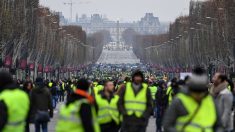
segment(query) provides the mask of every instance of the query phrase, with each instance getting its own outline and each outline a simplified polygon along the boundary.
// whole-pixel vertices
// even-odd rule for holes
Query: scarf
[[[216,96],[223,90],[227,88],[228,84],[227,82],[224,82],[222,83],[217,86],[212,85],[211,90],[210,90],[212,95],[215,97]]]

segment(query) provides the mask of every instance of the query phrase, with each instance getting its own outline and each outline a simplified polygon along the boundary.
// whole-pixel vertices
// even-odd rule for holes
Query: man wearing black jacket
[[[162,124],[163,116],[167,106],[168,99],[166,93],[167,89],[166,91],[166,84],[164,80],[160,80],[158,83],[158,90],[156,94],[155,93],[156,102],[155,100],[156,105],[155,103],[157,109],[156,116],[156,120],[157,132],[162,132]]]
[[[49,90],[45,85],[43,78],[39,77],[36,80],[36,88],[33,89],[31,93],[30,99],[31,103],[30,121],[31,122],[35,124],[35,128],[36,132],[40,132],[40,128],[42,128],[42,131],[45,132],[46,132],[48,128],[47,127],[51,116],[52,119],[53,115],[52,98],[51,94]]]

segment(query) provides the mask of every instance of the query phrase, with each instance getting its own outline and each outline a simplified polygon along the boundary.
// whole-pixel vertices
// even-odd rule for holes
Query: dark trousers
[[[30,125],[28,121],[27,120],[25,127],[25,132],[30,132],[30,126],[28,125]]]
[[[64,101],[64,91],[60,91],[59,94],[59,101],[62,102]]]
[[[41,128],[42,130],[42,132],[48,132],[48,122],[35,122],[35,132],[40,132]]]
[[[52,101],[53,109],[55,109],[57,104],[58,98],[58,96],[54,95],[52,97]]]
[[[162,132],[162,123],[164,112],[163,108],[161,107],[156,107],[156,120],[157,132]]]
[[[136,125],[124,124],[121,129],[121,132],[146,132],[146,128],[147,126]]]
[[[113,121],[112,122],[105,124],[100,125],[101,129],[101,132],[119,132],[120,126],[118,125]]]
[[[162,132],[162,117],[157,117],[156,120],[157,131],[155,132]]]

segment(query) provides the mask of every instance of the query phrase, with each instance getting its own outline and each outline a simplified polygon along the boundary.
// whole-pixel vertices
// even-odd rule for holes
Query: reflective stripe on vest
[[[12,126],[16,126],[20,125],[26,121],[17,121],[15,122],[8,122],[7,125]]]
[[[157,87],[155,86],[151,86],[149,87],[152,97],[152,99],[155,99],[155,95],[157,92]]]
[[[96,102],[98,106],[98,120],[99,124],[103,124],[111,122],[113,120],[117,123],[115,124],[120,124],[120,118],[118,109],[118,105],[117,105],[119,98],[119,96],[115,95],[114,98],[113,97],[109,103],[106,99],[104,99],[102,98],[100,94],[99,93],[96,97]]]
[[[188,126],[193,127],[195,128],[193,129],[201,129],[202,132],[206,131],[207,129],[212,129],[212,126],[205,126],[203,127],[198,124],[194,123],[189,123]],[[184,123],[179,122],[175,125],[183,127],[184,125]],[[211,130],[207,130],[209,131]]]
[[[8,122],[7,123],[4,127],[2,131],[3,132],[24,132],[25,128],[25,121],[28,114],[29,108],[29,100],[28,95],[24,92],[18,89],[14,89],[16,90],[4,90],[0,95],[0,100],[4,101],[7,107],[8,118]]]
[[[128,115],[130,116],[131,115],[135,114],[136,117],[141,117],[145,110],[146,110],[147,104],[146,105],[147,101],[147,91],[148,87],[147,84],[142,83],[142,88],[136,96],[133,90],[132,85],[129,81],[126,85],[126,90],[124,96],[124,105]]]
[[[84,132],[84,130],[79,113],[80,109],[82,104],[89,104],[88,100],[86,99],[82,99],[68,105],[69,106],[63,105],[61,108],[57,125],[56,126],[56,132],[67,132],[65,131],[74,132]],[[92,105],[92,112],[93,124],[95,131],[96,132],[100,132],[100,129],[97,121],[94,107]]]
[[[183,127],[185,123],[187,123],[194,113],[195,109],[197,108],[198,104],[193,98],[187,95],[181,93],[177,95],[177,98],[179,98],[184,106],[188,113],[188,115],[180,117],[178,117],[176,124],[177,131],[192,132],[213,132],[212,126],[213,127],[215,123],[217,118],[216,116],[216,112],[215,105],[213,99],[210,95],[208,95],[202,100],[200,108],[198,112],[190,123],[186,126],[184,130],[182,130]]]

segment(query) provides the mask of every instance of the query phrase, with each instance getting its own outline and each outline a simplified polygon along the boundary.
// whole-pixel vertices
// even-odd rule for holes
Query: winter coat
[[[227,89],[227,83],[222,83],[222,84],[216,87],[215,88],[215,89],[219,89],[218,93],[216,94],[214,93],[215,100],[217,105],[218,105],[218,108],[220,115],[223,127],[226,129],[224,130],[232,130],[233,126],[232,117],[232,112],[233,100],[233,96],[231,92]]]
[[[53,118],[53,112],[52,101],[52,97],[50,92],[48,88],[46,87],[36,87],[36,88],[32,90],[30,98],[31,104],[30,121],[32,123],[34,122],[36,113],[40,110],[41,111],[48,111],[51,118],[52,116]]]

